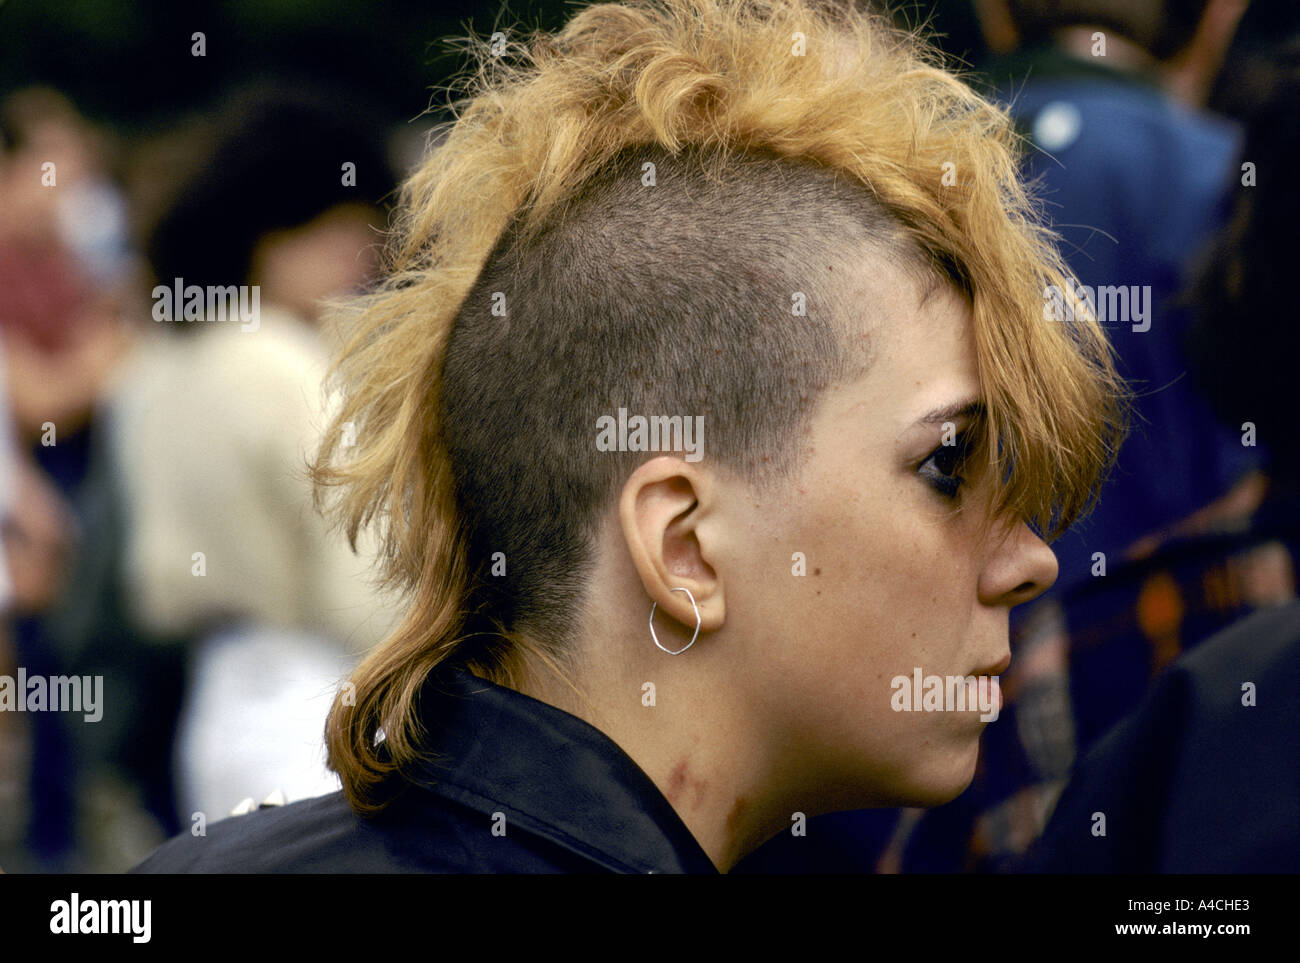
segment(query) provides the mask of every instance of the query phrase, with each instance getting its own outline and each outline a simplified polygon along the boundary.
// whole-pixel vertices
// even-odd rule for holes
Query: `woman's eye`
[[[964,481],[962,477],[956,474],[968,453],[967,438],[963,435],[957,437],[953,444],[939,446],[919,467],[919,472],[935,490],[946,498],[955,499]]]

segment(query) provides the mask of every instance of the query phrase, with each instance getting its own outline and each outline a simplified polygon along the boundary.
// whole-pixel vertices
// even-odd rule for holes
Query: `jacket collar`
[[[644,873],[718,873],[710,859],[652,780],[612,739],[582,719],[511,689],[494,684],[456,666],[434,671],[421,692],[421,717],[429,734],[430,758],[412,775],[415,785],[487,814],[504,811],[507,823],[538,834],[612,871]]]

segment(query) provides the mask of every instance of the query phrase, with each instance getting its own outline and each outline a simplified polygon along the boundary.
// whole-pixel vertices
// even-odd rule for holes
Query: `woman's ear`
[[[677,457],[659,456],[638,466],[623,486],[618,503],[620,526],[628,552],[646,592],[665,616],[682,624],[688,639],[695,628],[698,607],[701,632],[717,631],[725,622],[725,603],[721,578],[710,563],[712,546],[701,535],[701,521],[710,514],[715,493],[709,475]],[[687,588],[695,601],[695,608],[685,593],[672,591],[677,588]]]

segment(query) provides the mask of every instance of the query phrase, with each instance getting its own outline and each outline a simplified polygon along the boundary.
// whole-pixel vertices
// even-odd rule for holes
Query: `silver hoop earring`
[[[663,651],[672,655],[680,655],[692,646],[698,636],[701,624],[701,616],[692,594],[687,588],[679,587],[669,590],[673,592],[682,592],[686,593],[691,602],[696,618],[696,625],[694,633],[690,641],[682,648],[674,651],[666,648],[659,642],[653,624],[653,618],[658,602],[653,603],[649,621],[650,632],[655,645]]]

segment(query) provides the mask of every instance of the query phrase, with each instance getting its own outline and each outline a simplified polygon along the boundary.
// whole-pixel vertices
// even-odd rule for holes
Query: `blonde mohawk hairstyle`
[[[916,35],[895,28],[881,15],[838,4],[725,0],[631,0],[582,8],[558,34],[532,36],[496,53],[488,42],[468,41],[475,65],[445,138],[403,187],[383,284],[359,304],[355,328],[335,369],[345,395],[313,468],[319,499],[339,485],[338,515],[354,545],[360,528],[378,522],[386,579],[409,594],[410,608],[391,638],[369,655],[354,675],[355,698],[337,700],[326,726],[330,760],[357,812],[376,812],[421,752],[418,690],[432,669],[451,656],[488,678],[511,685],[520,641],[503,630],[501,647],[465,647],[472,533],[457,507],[456,470],[443,435],[443,369],[457,316],[504,235],[525,244],[568,208],[584,184],[630,150],[696,151],[719,173],[756,152],[819,167],[864,188],[911,246],[957,281],[971,305],[984,408],[982,449],[1000,480],[994,514],[1017,513],[1052,537],[1087,509],[1123,435],[1126,396],[1101,329],[1083,310],[1069,323],[1044,320],[1044,293],[1049,284],[1066,291],[1064,267],[1018,176],[1018,145],[1008,116],[944,69],[938,54]],[[346,424],[356,444],[341,446]]]

